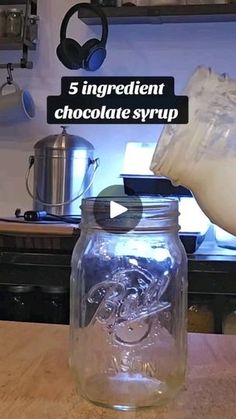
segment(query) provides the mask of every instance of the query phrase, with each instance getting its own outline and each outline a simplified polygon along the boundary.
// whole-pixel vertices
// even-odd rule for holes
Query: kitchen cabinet
[[[69,291],[70,277],[71,255],[74,246],[79,236],[79,229],[70,225],[57,227],[51,226],[50,234],[43,234],[41,230],[34,234],[31,230],[42,229],[42,226],[32,226],[27,224],[27,233],[5,232],[0,233],[0,291],[4,292],[10,285],[34,285],[34,295],[37,295],[40,307],[43,302],[43,296],[40,289],[45,286],[56,287],[63,287]],[[208,330],[218,334],[223,333],[223,325],[225,316],[228,312],[228,301],[234,299],[236,295],[236,283],[235,279],[236,267],[236,252],[220,248],[213,242],[207,242],[202,244],[195,254],[188,254],[189,304],[192,309],[192,330],[202,332],[206,329],[206,325],[200,326],[205,314],[208,319]],[[37,317],[37,321],[42,322],[48,320]],[[68,307],[69,297],[68,293],[65,300]],[[36,298],[32,296],[32,304],[34,305]],[[6,230],[11,230],[8,225],[4,225]],[[17,223],[14,228],[21,229]],[[195,309],[194,304],[198,305],[196,313]],[[52,233],[55,228],[58,234]],[[233,307],[229,314],[234,311]],[[64,235],[61,233],[64,228]]]
[[[219,22],[232,22],[236,21],[236,2],[231,3],[221,4],[173,5],[138,6],[105,7],[102,8],[108,19],[109,24],[152,24],[175,23]],[[81,9],[79,12],[79,18],[83,20],[88,25],[95,25],[100,23],[100,19],[96,17],[89,10]]]

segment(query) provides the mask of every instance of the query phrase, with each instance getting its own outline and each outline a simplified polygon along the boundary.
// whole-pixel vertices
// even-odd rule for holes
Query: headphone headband
[[[71,17],[82,8],[89,10],[92,10],[97,16],[101,18],[102,26],[102,30],[101,43],[104,47],[106,43],[108,35],[108,24],[106,16],[102,10],[98,7],[89,3],[77,3],[79,4],[75,5],[70,9],[68,11],[64,17],[64,18],[61,25],[60,36],[61,41],[63,41],[66,37],[66,33],[68,24]]]

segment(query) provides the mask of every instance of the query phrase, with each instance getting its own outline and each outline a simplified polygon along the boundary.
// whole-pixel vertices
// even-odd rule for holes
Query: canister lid
[[[61,286],[54,286],[44,285],[46,286],[41,286],[40,288],[43,293],[52,294],[67,294],[69,291],[69,289]]]
[[[70,150],[74,149],[79,150],[94,150],[93,145],[88,141],[82,137],[68,134],[65,126],[62,126],[62,133],[54,135],[50,135],[42,139],[35,144],[34,149],[38,151],[38,152],[48,150]]]
[[[11,8],[7,9],[7,14],[15,13],[16,14],[23,14],[23,10],[15,8]]]
[[[29,285],[12,285],[7,288],[8,292],[15,293],[15,294],[28,293],[33,291],[34,287],[35,286]]]

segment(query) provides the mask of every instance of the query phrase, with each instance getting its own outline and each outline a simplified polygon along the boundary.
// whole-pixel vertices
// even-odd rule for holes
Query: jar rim
[[[139,200],[145,208],[150,208],[150,209],[159,207],[161,208],[176,207],[177,209],[179,200],[177,197],[162,197],[142,196],[138,196]],[[91,197],[85,198],[81,201],[85,204],[88,203],[94,204],[95,202],[99,202],[110,203],[111,199],[115,201],[116,200],[127,202],[128,199],[131,203],[133,198],[133,204],[137,203],[137,196],[135,195],[131,196],[125,195],[123,196],[111,196]]]
[[[93,197],[83,198],[81,205],[82,212],[85,208],[91,213],[96,207],[96,212],[103,213],[107,211],[110,206],[111,201],[118,202],[120,205],[125,207],[128,206],[130,214],[135,213],[150,213],[154,210],[157,216],[165,215],[170,217],[178,214],[179,203],[179,199],[174,197],[166,198],[160,197],[139,197],[135,195],[131,196],[124,195],[126,196],[115,196]]]
[[[179,228],[178,222],[179,210],[178,198],[171,197],[165,198],[159,196],[155,197],[139,197],[135,195],[131,196],[123,195],[125,196],[111,196],[89,197],[82,200],[81,208],[82,212],[81,227],[86,226],[90,228],[95,228],[111,231],[133,231],[152,230],[157,231],[165,229],[171,229],[178,230]],[[122,218],[110,216],[111,203],[112,201],[116,202],[127,209]]]

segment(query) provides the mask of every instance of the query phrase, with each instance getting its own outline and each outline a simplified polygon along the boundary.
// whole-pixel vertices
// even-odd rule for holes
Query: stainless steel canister
[[[65,127],[63,127],[62,133],[58,135],[51,135],[37,142],[34,147],[35,154],[31,158],[30,166],[34,166],[34,189],[33,194],[30,193],[28,179],[26,183],[27,189],[33,199],[33,209],[39,211],[44,211],[58,215],[79,215],[81,202],[82,198],[91,196],[91,187],[97,166],[98,159],[94,160],[94,148],[92,144],[84,138],[77,136],[68,134]]]

